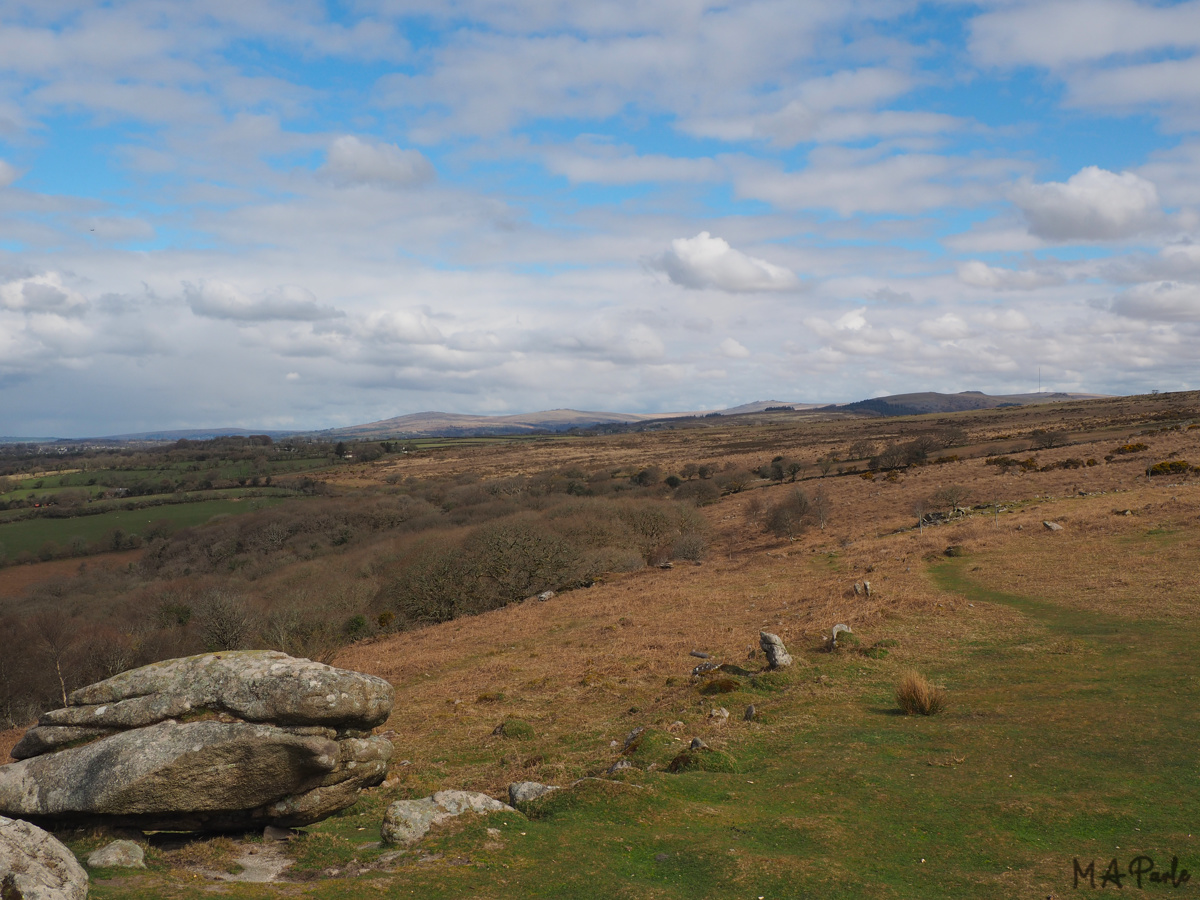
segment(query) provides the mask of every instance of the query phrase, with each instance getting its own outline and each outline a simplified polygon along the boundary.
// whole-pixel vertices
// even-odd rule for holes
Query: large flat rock
[[[267,722],[278,725],[327,726],[342,729],[368,730],[384,722],[391,712],[394,693],[390,684],[380,678],[289,656],[275,651],[230,651],[170,660],[131,670],[71,693],[68,706],[42,715],[37,726],[13,751],[15,758],[27,758],[60,745],[59,736],[75,735],[74,729],[130,729],[204,713],[224,713],[248,722]]]
[[[112,735],[86,744],[0,767],[0,813],[56,824],[101,823],[184,830],[209,830],[269,824],[294,826],[317,821],[353,803],[360,788],[383,780],[393,745],[379,737],[335,740],[333,730],[306,728],[289,729],[259,724],[200,721],[188,723],[165,722]]]

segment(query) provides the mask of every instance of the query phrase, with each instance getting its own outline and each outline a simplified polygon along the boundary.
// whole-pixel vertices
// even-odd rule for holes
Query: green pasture
[[[0,524],[0,556],[11,560],[26,551],[35,553],[48,541],[65,547],[78,539],[89,545],[102,542],[118,528],[125,535],[145,535],[148,529],[159,523],[166,532],[203,524],[216,516],[239,514],[278,504],[286,499],[282,497],[257,497],[252,499],[217,499],[186,503],[167,504],[134,510],[123,509],[105,513],[67,518],[34,518]]]

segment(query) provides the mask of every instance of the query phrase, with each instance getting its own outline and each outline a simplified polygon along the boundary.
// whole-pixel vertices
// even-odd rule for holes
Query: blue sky
[[[902,0],[607,3],[487,0],[222,0],[0,1],[0,435],[85,436],[174,427],[318,428],[369,421],[420,410],[503,413],[562,407],[652,412],[719,408],[756,399],[829,402],[914,390],[1017,392],[1046,388],[1111,393],[1196,388],[1200,336],[1200,4],[1092,0],[919,4]]]

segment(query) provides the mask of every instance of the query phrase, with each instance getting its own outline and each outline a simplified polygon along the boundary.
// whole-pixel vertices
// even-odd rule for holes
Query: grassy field
[[[280,850],[253,835],[204,839],[150,838],[147,872],[92,871],[92,898],[228,897],[733,898],[1043,898],[1096,890],[1159,891],[1174,859],[1180,894],[1195,889],[1180,873],[1200,866],[1196,748],[1200,733],[1200,678],[1192,637],[1200,623],[1200,478],[1146,478],[1146,461],[1200,457],[1200,431],[1154,421],[1154,402],[997,411],[960,418],[982,439],[955,462],[866,479],[856,474],[804,482],[826,489],[833,511],[828,525],[785,541],[757,525],[755,499],[771,503],[795,488],[766,484],[708,505],[709,553],[703,561],[609,577],[592,587],[350,646],[336,664],[381,675],[397,687],[394,764],[388,781],[344,813],[308,829]],[[358,489],[406,473],[531,471],[559,452],[559,465],[675,465],[724,453],[739,465],[807,447],[808,458],[861,436],[868,424],[834,422],[798,434],[776,425],[716,430],[707,444],[693,432],[446,451],[328,475]],[[458,819],[403,852],[377,845],[387,803],[459,787],[502,797],[509,782],[529,780],[561,785],[594,776],[519,815]],[[1035,451],[1039,468],[1021,473],[986,464],[987,452],[1047,424],[1072,427],[1069,446]],[[936,717],[904,716],[893,695],[898,681],[915,669],[945,691],[949,707]],[[978,511],[918,531],[912,510],[947,485],[963,486]],[[256,856],[275,854],[290,865],[280,881],[264,884],[222,881]],[[765,673],[757,647],[760,628],[780,634],[797,660],[785,673]],[[1060,460],[1103,457],[1136,435],[1150,445],[1144,460],[1062,468]],[[722,678],[690,678],[694,649],[746,670]],[[714,748],[695,769],[672,774],[667,766],[695,735]],[[636,727],[648,729],[621,775],[605,775]],[[507,717],[528,722],[532,735],[521,741],[493,733]],[[64,835],[81,855],[109,839],[98,832]],[[854,628],[835,653],[824,640],[837,622]],[[878,424],[902,433],[922,424],[918,418]],[[866,579],[873,585],[869,597],[852,589]]]
[[[125,535],[143,535],[155,525],[168,532],[205,523],[217,516],[232,515],[272,506],[284,501],[282,497],[258,497],[244,500],[238,498],[167,504],[134,510],[116,510],[100,514],[67,518],[37,518],[16,522],[0,523],[0,555],[13,558],[26,551],[35,553],[48,541],[64,547],[77,539],[88,544],[100,542],[118,528]]]

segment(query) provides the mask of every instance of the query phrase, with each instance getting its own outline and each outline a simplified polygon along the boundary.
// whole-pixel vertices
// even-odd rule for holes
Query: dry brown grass
[[[947,702],[945,692],[939,688],[930,685],[926,677],[913,669],[903,674],[896,688],[895,697],[897,704],[906,715],[935,715],[945,710]]]

